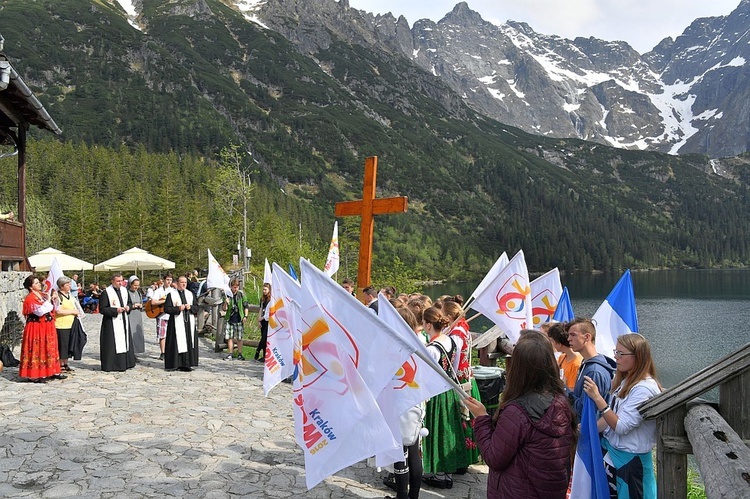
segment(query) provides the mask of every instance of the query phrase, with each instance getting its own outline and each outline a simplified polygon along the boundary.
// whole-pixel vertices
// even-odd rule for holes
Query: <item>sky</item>
[[[510,20],[527,22],[535,32],[550,35],[558,35],[568,38],[593,36],[607,41],[624,40],[641,53],[648,52],[667,36],[678,37],[696,18],[728,15],[740,4],[740,0],[467,0],[469,7],[480,14],[487,21],[497,24]],[[437,22],[454,8],[460,0],[349,0],[349,6],[375,14],[391,13],[395,16],[404,15],[411,26],[416,20],[427,18]]]

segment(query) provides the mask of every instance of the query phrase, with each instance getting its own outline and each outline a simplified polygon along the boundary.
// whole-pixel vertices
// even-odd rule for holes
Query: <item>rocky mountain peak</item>
[[[480,14],[470,8],[467,2],[460,2],[454,6],[453,10],[442,19],[443,22],[447,21],[448,22],[458,24],[475,24],[484,22]]]
[[[750,37],[750,0],[743,0],[730,15],[694,20],[677,39],[665,38],[651,51],[642,55],[625,42],[582,37],[573,40],[537,33],[528,23],[509,21],[500,26],[487,22],[465,2],[460,2],[437,23],[427,19],[417,20],[410,29],[406,19],[388,14],[377,17],[349,7],[347,0],[268,0],[258,15],[266,23],[295,43],[302,52],[311,54],[328,47],[334,37],[387,54],[400,54],[451,87],[470,107],[483,114],[532,133],[557,137],[575,137],[630,149],[652,149],[671,153],[696,152],[720,157],[750,151],[750,106],[730,104],[750,102],[750,47],[745,40]]]

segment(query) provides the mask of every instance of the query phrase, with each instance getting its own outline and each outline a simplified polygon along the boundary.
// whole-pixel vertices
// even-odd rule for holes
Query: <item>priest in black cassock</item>
[[[127,315],[132,305],[129,295],[123,284],[122,274],[114,274],[111,280],[111,285],[107,287],[101,295],[99,302],[99,310],[102,315],[102,320],[100,334],[100,349],[101,369],[106,372],[115,371],[124,371],[135,366],[135,358],[130,328]]]
[[[165,302],[165,313],[169,314],[169,320],[167,328],[165,343],[165,370],[172,370],[192,371],[193,367],[198,365],[198,336],[195,328],[196,316],[200,309],[195,303],[195,298],[192,292],[187,289],[187,280],[186,276],[180,276],[177,281],[177,287],[168,293]]]

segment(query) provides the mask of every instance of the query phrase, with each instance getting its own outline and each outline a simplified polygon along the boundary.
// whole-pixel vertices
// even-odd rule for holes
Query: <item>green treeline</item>
[[[230,267],[243,227],[242,210],[230,210],[219,202],[209,187],[219,165],[217,161],[186,155],[149,153],[143,148],[133,151],[47,140],[31,142],[28,155],[27,186],[27,252],[31,254],[50,246],[93,263],[98,263],[134,246],[175,261],[178,271],[206,267],[208,248],[225,267]],[[325,216],[320,209],[263,185],[254,185],[248,204],[248,247],[252,248],[262,272],[263,258],[282,263],[296,262],[302,254],[317,264],[324,260],[330,239],[323,241],[323,233],[332,229],[332,215]],[[2,160],[0,206],[15,209],[16,201],[15,158]],[[299,231],[301,223],[303,238],[300,244]]]

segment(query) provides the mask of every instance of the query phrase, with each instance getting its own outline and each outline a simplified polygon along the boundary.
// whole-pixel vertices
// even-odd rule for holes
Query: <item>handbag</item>
[[[11,349],[5,345],[1,345],[0,348],[1,352],[0,353],[0,359],[3,365],[7,367],[18,367],[20,363],[14,356]]]

